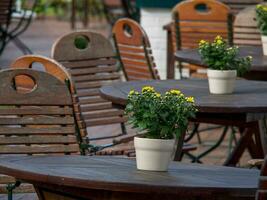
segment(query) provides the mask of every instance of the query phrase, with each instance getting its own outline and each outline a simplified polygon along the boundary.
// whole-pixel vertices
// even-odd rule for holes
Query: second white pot
[[[261,36],[262,42],[263,53],[266,57],[267,55],[267,36],[263,35]]]
[[[237,71],[235,70],[214,70],[208,69],[207,72],[209,84],[209,87],[210,93],[215,94],[229,94],[233,93],[235,84],[235,82],[237,75]]]
[[[141,170],[158,171],[167,171],[171,160],[173,160],[177,145],[176,144],[175,140],[151,139],[136,137],[134,139],[134,144],[136,153],[137,169]]]

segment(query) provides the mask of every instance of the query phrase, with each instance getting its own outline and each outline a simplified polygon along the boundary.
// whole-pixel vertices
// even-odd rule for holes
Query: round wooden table
[[[79,200],[83,199],[98,200],[116,199],[119,200],[142,200],[149,199],[153,200],[172,199],[201,199],[205,200],[210,199],[214,200],[218,198],[223,199],[255,199],[259,174],[258,170],[241,169],[228,167],[210,166],[195,164],[187,164],[175,162],[172,163],[168,172],[158,172],[140,171],[136,169],[135,160],[110,157],[68,156],[24,156],[0,159],[0,169],[1,173],[15,177],[17,179],[33,184],[40,199],[43,200],[54,199]]]
[[[102,87],[100,93],[102,97],[112,102],[116,106],[125,106],[127,102],[127,96],[130,90],[134,89],[140,91],[143,86],[152,86],[161,93],[171,89],[179,89],[187,96],[193,96],[197,107],[199,111],[197,114],[196,119],[192,119],[192,121],[202,123],[210,123],[228,126],[235,126],[239,128],[241,135],[238,143],[235,147],[231,154],[225,162],[225,165],[236,165],[244,152],[247,148],[253,158],[264,158],[263,150],[267,152],[266,138],[267,136],[263,128],[263,120],[267,111],[267,82],[252,81],[244,80],[237,80],[235,90],[233,94],[225,95],[213,95],[209,93],[208,84],[208,80],[197,80],[190,79],[186,80],[162,80],[140,81],[115,83],[111,85]]]
[[[263,55],[262,47],[260,46],[241,46],[240,49],[239,55],[242,57],[248,56],[252,56],[253,57],[252,66],[250,70],[243,76],[247,79],[254,80],[262,80],[267,81],[267,56]],[[196,65],[207,67],[202,61],[198,51],[198,49],[189,49],[185,50],[180,50],[175,53],[175,59],[178,61]],[[167,70],[169,74],[167,78],[174,78],[174,66],[170,65],[168,70]]]

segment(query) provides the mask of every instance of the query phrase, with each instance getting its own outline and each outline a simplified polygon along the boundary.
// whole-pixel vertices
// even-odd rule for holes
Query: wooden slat
[[[93,104],[85,105],[81,106],[81,111],[83,112],[87,112],[97,110],[109,109],[113,107],[112,106],[111,102],[105,102],[107,103],[103,103]]]
[[[61,107],[51,107],[47,106],[37,107],[26,106],[18,108],[19,107],[10,106],[12,107],[4,106],[0,107],[0,115],[59,115],[63,114],[66,115],[70,115],[74,113],[70,107],[59,108]]]
[[[87,89],[96,88],[100,88],[103,84],[100,82],[79,82],[75,84],[77,90],[78,89]]]
[[[16,181],[14,177],[3,175],[0,174],[0,185],[3,184],[14,183]]]
[[[83,75],[88,74],[92,74],[104,72],[115,72],[117,71],[117,67],[115,66],[108,66],[106,67],[94,67],[90,68],[76,69],[71,69],[70,71],[73,76]]]
[[[130,53],[126,52],[128,53],[122,52],[120,52],[121,59],[122,58],[127,58],[125,59],[129,58],[127,59],[141,60],[145,60],[146,58],[143,52],[141,55],[140,53],[136,54],[138,53],[133,54],[135,53]]]
[[[93,97],[89,98],[80,98],[80,101],[79,99],[80,104],[85,104],[98,103],[107,102],[107,100],[102,99],[104,98],[98,97]]]
[[[112,109],[108,109],[110,110],[102,110],[90,112],[85,112],[83,115],[85,119],[91,119],[107,117],[119,116],[123,116],[124,115],[124,111],[122,110]]]
[[[73,144],[69,145],[58,145],[36,146],[22,146],[18,145],[14,146],[0,146],[0,154],[42,154],[61,153],[74,153],[79,151],[79,145],[77,144]]]
[[[119,44],[118,45],[120,52],[126,52],[139,53],[143,53],[144,51],[144,47],[140,46],[141,47],[131,46]]]
[[[135,61],[127,59],[122,59],[123,63],[125,63],[127,65],[137,66],[148,67],[148,65],[146,61],[140,62],[142,61]]]
[[[0,125],[19,125],[17,124],[26,125],[51,125],[66,124],[64,125],[70,124],[74,124],[74,121],[73,117],[57,117],[39,116],[24,116],[26,117],[8,118],[4,117],[0,117]]]
[[[105,125],[117,123],[126,122],[127,120],[127,118],[125,117],[111,117],[109,118],[105,118],[95,119],[85,120],[85,122],[87,126],[94,126]]]
[[[62,62],[62,64],[67,68],[71,68],[69,69],[76,68],[83,68],[94,67],[100,65],[115,65],[117,62],[117,60],[113,58],[109,58],[109,59],[104,58],[102,59],[83,60],[67,62]]]
[[[91,81],[96,81],[109,80],[113,80],[118,79],[120,78],[120,74],[118,73],[111,73],[113,74],[109,73],[111,74],[104,74],[88,75],[83,75],[75,77],[73,77],[73,80],[78,82]]]
[[[78,90],[77,92],[77,96],[80,97],[86,97],[95,96],[99,96],[100,92],[99,94],[99,89],[92,89],[90,90]]]
[[[0,135],[23,135],[27,134],[34,135],[54,135],[71,134],[75,135],[75,130],[74,126],[68,126],[64,127],[58,126],[60,127],[51,126],[47,126],[47,125],[44,127],[37,126],[29,127],[13,127],[1,126],[0,129]],[[1,144],[1,140],[0,142]]]
[[[29,144],[76,144],[77,142],[76,137],[74,136],[64,136],[60,135],[62,136],[34,136],[28,137],[30,136],[9,137],[0,137],[0,145],[10,145]],[[1,180],[1,176],[0,178]]]

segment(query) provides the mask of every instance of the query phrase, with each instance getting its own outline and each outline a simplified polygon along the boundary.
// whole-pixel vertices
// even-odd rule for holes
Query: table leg
[[[74,29],[76,28],[76,0],[72,0],[72,6],[71,21],[71,28]]]
[[[172,35],[171,30],[168,29],[167,32],[167,79],[174,79],[175,77],[175,73],[174,56],[173,46]]]
[[[83,24],[84,28],[87,28],[88,26],[89,18],[88,16],[89,12],[88,14],[89,6],[89,0],[84,0],[84,17]]]
[[[229,157],[227,159],[224,165],[229,166],[235,166],[239,161],[245,150],[248,149],[253,159],[262,158],[263,158],[263,155],[261,142],[259,136],[260,138],[259,123],[257,122],[252,122],[254,123],[250,123],[248,127],[245,128],[243,132],[239,133],[241,134],[241,136],[236,146]],[[254,139],[253,137],[254,135]]]

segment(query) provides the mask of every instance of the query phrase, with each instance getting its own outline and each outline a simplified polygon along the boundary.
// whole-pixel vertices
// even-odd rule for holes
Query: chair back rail
[[[22,68],[25,69],[32,69],[44,71],[52,75],[61,81],[61,82],[66,84],[66,80],[69,80],[70,84],[70,89],[73,97],[73,101],[76,117],[77,125],[79,126],[79,130],[82,137],[86,137],[87,133],[84,122],[81,116],[81,113],[79,103],[77,99],[75,96],[76,93],[71,77],[68,72],[61,64],[54,60],[43,56],[37,55],[26,55],[18,58],[11,64],[11,68],[16,69]],[[15,81],[16,81],[16,85],[17,89],[27,90],[27,88],[32,88],[32,82],[24,77],[17,77]],[[39,64],[35,68],[34,64]]]
[[[27,154],[25,155],[56,153],[70,154],[73,153],[77,154],[79,151],[79,147],[76,136],[76,128],[73,113],[72,99],[69,91],[66,85],[47,73],[24,69],[17,69],[15,70],[5,70],[0,73],[0,93],[1,97],[0,102],[0,154]],[[24,92],[17,90],[15,85],[14,87],[15,79],[17,76],[27,76],[31,78],[35,84],[32,90]]]
[[[254,6],[258,4],[263,2],[263,0],[218,0],[221,2],[227,5],[231,8],[231,12],[235,15],[236,15],[241,11],[247,7],[250,6]]]
[[[237,45],[251,45],[260,46],[262,45],[260,32],[257,26],[256,17],[255,6],[249,6],[237,14],[234,23],[234,44]]]
[[[173,9],[173,21],[174,26],[172,29],[173,38],[175,42],[174,44],[174,50],[190,48],[197,48],[200,40],[203,39],[209,41],[213,40],[217,35],[221,35],[224,39],[229,39],[229,32],[231,28],[229,25],[230,12],[230,8],[224,4],[220,2],[212,0],[187,0],[177,4]]]
[[[54,45],[52,51],[52,57],[63,65],[71,75],[77,92],[77,98],[80,103],[81,107],[82,116],[87,127],[112,124],[123,123],[126,121],[123,110],[113,108],[112,103],[100,97],[99,88],[104,85],[110,84],[113,81],[120,81],[120,75],[117,71],[116,63],[117,64],[116,57],[112,46],[108,40],[100,34],[91,32],[80,31],[68,34],[60,38]],[[77,38],[83,38],[83,41],[88,45],[81,49],[76,45]]]
[[[1,0],[0,3],[0,25],[5,25],[9,24],[10,19],[12,11],[13,4],[13,0]]]
[[[159,75],[154,62],[154,58],[152,54],[151,46],[148,38],[144,30],[138,23],[133,20],[126,18],[117,21],[113,28],[113,35],[116,45],[117,52],[119,56],[124,73],[127,80],[139,80],[156,79],[160,79]]]

